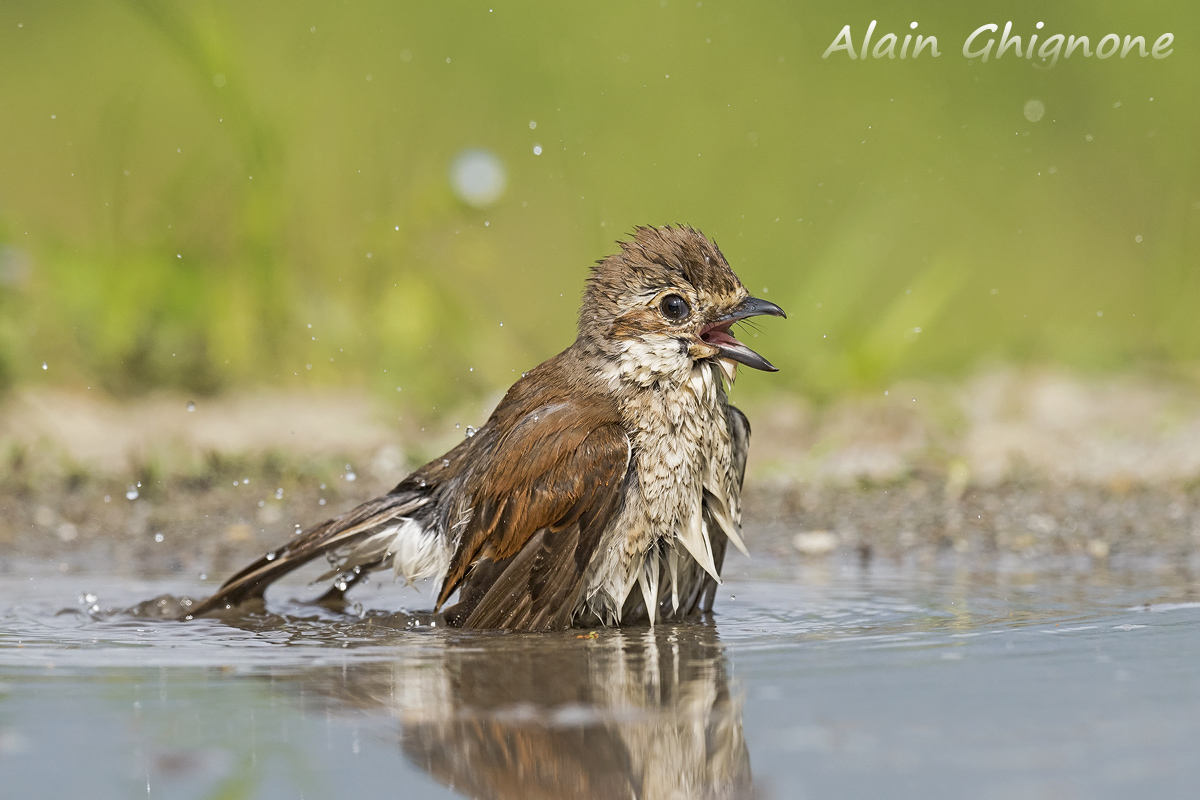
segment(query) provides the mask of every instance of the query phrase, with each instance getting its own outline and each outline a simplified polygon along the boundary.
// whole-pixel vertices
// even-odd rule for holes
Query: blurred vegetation
[[[500,391],[520,372],[569,344],[585,269],[636,223],[688,222],[715,237],[749,288],[785,306],[791,319],[763,322],[757,344],[784,372],[742,381],[741,392],[786,387],[820,397],[911,376],[959,372],[984,359],[1062,363],[1088,369],[1187,364],[1200,356],[1200,150],[1199,7],[1194,4],[994,3],[903,9],[894,4],[791,2],[456,3],[452,4],[102,1],[82,4],[5,3],[0,16],[0,388],[34,384],[101,386],[120,396],[168,386],[202,394],[255,385],[363,384],[421,409]],[[978,25],[1012,19],[1017,33],[1090,35],[1175,33],[1175,51],[1167,60],[1071,58],[1049,69],[1010,57],[981,64],[961,57],[962,41]],[[858,43],[869,20],[903,36],[912,20],[940,42],[941,58],[854,61],[820,56],[845,23]],[[471,146],[493,151],[508,169],[508,190],[494,206],[480,211],[456,200],[446,175],[453,157]],[[1022,111],[1036,98],[1046,114],[1034,123]]]

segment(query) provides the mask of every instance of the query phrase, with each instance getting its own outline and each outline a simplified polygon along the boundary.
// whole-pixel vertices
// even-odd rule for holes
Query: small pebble
[[[839,543],[839,538],[836,533],[824,530],[798,532],[793,538],[792,543],[796,550],[805,555],[817,556],[829,554],[836,549]]]

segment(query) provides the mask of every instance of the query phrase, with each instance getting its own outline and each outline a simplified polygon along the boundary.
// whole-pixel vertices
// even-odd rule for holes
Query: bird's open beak
[[[732,336],[729,332],[730,326],[736,322],[754,316],[769,315],[787,318],[786,314],[779,306],[761,299],[750,297],[743,301],[731,311],[708,324],[699,332],[699,339],[718,350],[722,358],[726,358],[760,370],[773,372],[778,370],[768,361]]]

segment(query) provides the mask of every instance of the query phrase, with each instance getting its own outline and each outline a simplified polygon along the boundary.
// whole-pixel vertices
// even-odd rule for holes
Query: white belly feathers
[[[728,409],[720,368],[709,361],[691,365],[684,381],[662,380],[658,386],[634,393],[624,403],[623,416],[639,423],[630,430],[639,485],[627,496],[624,508],[607,529],[589,568],[580,610],[588,609],[608,625],[618,624],[629,593],[639,585],[649,618],[653,622],[660,602],[659,591],[670,587],[672,607],[677,610],[680,596],[688,596],[708,574],[720,582],[714,559],[711,536],[703,511],[705,491],[711,495],[709,506],[723,531],[738,548],[745,550],[740,537],[740,507],[727,419]]]

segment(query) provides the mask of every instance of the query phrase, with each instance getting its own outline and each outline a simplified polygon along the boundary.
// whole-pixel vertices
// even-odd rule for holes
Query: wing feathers
[[[227,580],[213,595],[190,611],[191,617],[260,597],[270,583],[321,555],[367,537],[381,528],[416,512],[428,502],[428,497],[406,493],[389,495],[369,501],[304,533],[279,550],[269,552]]]
[[[478,599],[471,608],[457,609],[466,615],[464,627],[539,630],[568,627],[583,581],[583,575],[605,527],[619,506],[630,457],[629,439],[619,424],[608,422],[581,436],[576,428],[559,439],[540,435],[540,446],[524,449],[527,461],[508,475],[522,482],[508,486],[504,500],[485,500],[471,523],[479,527],[464,534],[438,602],[442,602],[462,583],[464,596]],[[495,569],[479,569],[485,563],[501,564],[511,559],[497,576]],[[561,441],[578,441],[573,449],[563,453]],[[547,451],[558,457],[545,459]]]
[[[479,557],[499,561],[515,556],[539,529],[563,530],[575,523],[595,505],[598,490],[614,491],[623,479],[629,460],[629,439],[619,424],[616,409],[603,405],[579,401],[548,404],[533,409],[517,421],[478,468],[483,480],[478,481],[469,505],[475,510],[462,534],[437,603],[440,608]]]

